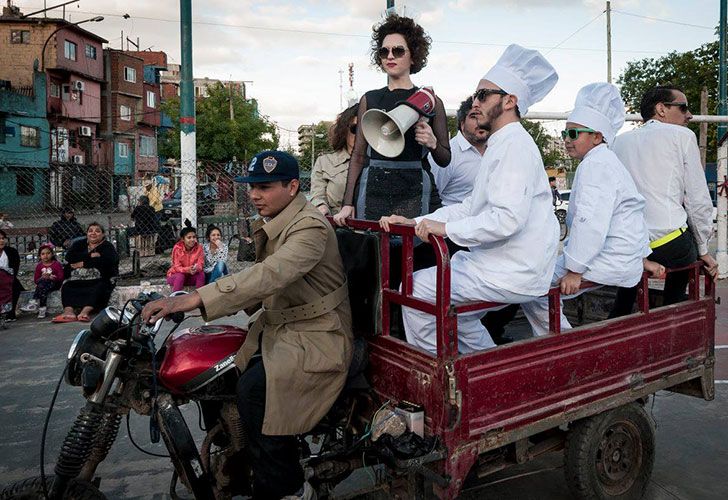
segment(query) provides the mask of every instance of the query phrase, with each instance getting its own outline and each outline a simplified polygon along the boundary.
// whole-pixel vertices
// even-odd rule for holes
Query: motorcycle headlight
[[[67,384],[74,386],[80,386],[83,369],[80,359],[81,355],[85,353],[89,353],[101,359],[105,359],[106,347],[103,341],[97,340],[94,334],[89,330],[81,330],[74,339],[69,350],[68,357],[68,366],[66,371],[65,380]]]
[[[99,313],[90,325],[90,329],[93,334],[103,338],[107,338],[117,330],[120,328],[121,324],[122,313],[119,309],[112,307],[107,307]]]

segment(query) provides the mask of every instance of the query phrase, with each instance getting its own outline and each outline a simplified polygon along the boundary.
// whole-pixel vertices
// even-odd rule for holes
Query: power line
[[[192,21],[192,24],[208,26],[246,29],[264,31],[325,36],[332,36],[370,39],[371,35],[363,34],[320,31],[278,27],[268,27],[249,25],[224,23],[208,21]],[[604,12],[588,23],[554,47],[538,46],[530,46],[532,48],[551,51],[557,49],[561,50],[591,52],[605,52],[605,49],[576,47],[559,47],[566,41],[601,16]],[[481,46],[506,47],[510,44],[488,42],[482,42],[451,40],[432,40],[436,43]],[[159,18],[143,16],[132,16],[133,19],[180,24],[178,19]],[[613,50],[613,52],[641,54],[651,54],[660,55],[666,52],[637,50]],[[73,11],[84,14],[123,18],[122,14],[85,11]]]
[[[580,32],[587,27],[600,18],[604,15],[604,10],[598,14],[598,15],[572,33],[556,45],[552,47],[547,51],[545,55],[548,55],[552,51],[560,47],[564,43]]]
[[[661,22],[678,25],[690,27],[698,28],[702,29],[715,30],[715,27],[694,24],[660,18],[658,18],[631,13],[619,10],[612,9],[612,12],[614,12],[629,16],[651,20]]]

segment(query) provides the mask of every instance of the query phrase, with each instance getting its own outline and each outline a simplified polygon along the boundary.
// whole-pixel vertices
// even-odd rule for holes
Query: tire
[[[9,500],[13,499],[20,500],[40,500],[44,498],[41,476],[36,477],[16,482],[4,488],[0,494],[0,500]],[[78,479],[74,479],[70,481],[62,500],[106,500],[106,496],[102,493],[91,483]],[[49,492],[52,490],[52,486],[55,480],[53,474],[46,477],[46,484]]]
[[[634,402],[610,411],[576,422],[570,430],[567,437],[565,453],[565,473],[568,486],[573,495],[579,499],[597,500],[608,499],[629,500],[642,498],[653,468],[655,452],[655,426],[653,421],[641,405]]]

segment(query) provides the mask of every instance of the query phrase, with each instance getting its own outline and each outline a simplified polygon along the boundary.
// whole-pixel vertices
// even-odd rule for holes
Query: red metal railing
[[[429,242],[432,246],[436,259],[436,292],[435,302],[413,297],[413,254],[415,233],[413,226],[390,225],[390,232],[385,232],[377,222],[347,218],[347,226],[352,229],[381,233],[380,241],[382,302],[381,335],[390,336],[391,302],[435,315],[437,337],[437,358],[455,358],[458,354],[457,327],[457,314],[509,305],[501,303],[482,301],[465,303],[455,306],[451,305],[451,280],[449,251],[443,237],[430,235]],[[703,270],[700,261],[684,267],[666,270],[667,273],[690,270],[689,295],[690,300],[698,300],[700,296],[699,280],[701,272],[706,275],[705,284],[705,296],[714,296],[714,283]],[[400,236],[402,240],[401,271],[401,291],[390,288],[390,235]],[[561,306],[561,294],[559,286],[549,289],[547,294],[549,301],[549,333],[561,334],[560,314]],[[649,314],[648,273],[643,273],[638,292],[638,306],[641,313]],[[580,289],[594,288],[600,285],[587,281],[582,281]]]

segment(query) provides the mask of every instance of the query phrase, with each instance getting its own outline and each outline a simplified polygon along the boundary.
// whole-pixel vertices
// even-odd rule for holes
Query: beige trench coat
[[[238,273],[224,277],[198,290],[203,302],[203,315],[207,321],[262,304],[263,310],[253,324],[244,343],[236,357],[236,365],[243,371],[260,346],[266,374],[266,407],[262,431],[266,435],[290,435],[304,433],[313,428],[333,405],[345,383],[352,350],[351,315],[343,267],[334,231],[326,219],[299,193],[283,211],[266,223],[259,219],[253,227],[256,250],[256,264]]]
[[[350,156],[345,148],[336,152],[324,154],[318,157],[314,165],[311,176],[311,203],[315,206],[326,205],[332,215],[337,213],[341,210],[347,180]]]

